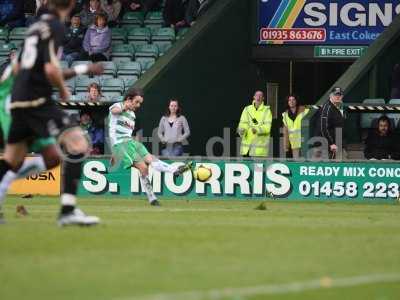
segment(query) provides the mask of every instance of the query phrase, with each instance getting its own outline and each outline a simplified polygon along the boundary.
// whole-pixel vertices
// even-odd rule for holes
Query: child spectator
[[[101,9],[107,14],[108,20],[108,25],[112,27],[117,25],[118,20],[120,15],[122,5],[120,1],[118,0],[102,0],[101,3]]]
[[[185,117],[181,113],[181,108],[177,99],[171,99],[167,108],[165,115],[161,118],[158,129],[158,136],[163,145],[165,146],[161,153],[163,157],[164,156],[181,156],[183,153],[183,147],[182,143],[189,137],[190,131],[188,123]]]
[[[92,24],[94,23],[95,19],[96,16],[101,13],[105,13],[101,10],[101,5],[99,0],[90,0],[89,2],[89,6],[85,7],[81,12],[80,14],[81,18],[81,22],[83,26],[88,27]]]
[[[107,100],[102,95],[100,86],[96,83],[94,82],[88,85],[87,93],[84,99],[85,101],[92,102],[99,102]]]
[[[96,15],[94,24],[88,28],[85,35],[83,43],[83,47],[86,52],[84,53],[83,58],[92,60],[93,62],[104,61],[108,60],[110,56],[111,52],[111,31],[107,25],[107,19],[105,14],[101,13],[101,14]]]
[[[93,124],[91,117],[88,112],[81,112],[80,119],[80,126],[84,131],[90,138],[92,144],[92,148],[90,154],[95,155],[103,154],[104,152],[104,129],[98,127]]]
[[[62,59],[67,61],[69,66],[71,65],[74,60],[78,60],[82,53],[82,47],[83,39],[85,32],[85,28],[81,24],[80,14],[75,14],[71,19],[71,26],[67,30],[65,37],[64,44],[63,58]]]
[[[396,138],[391,128],[391,124],[389,118],[386,116],[381,116],[378,120],[378,127],[371,132],[369,134],[365,142],[366,146],[364,152],[365,158],[370,159],[379,159],[377,160],[386,159],[399,159],[399,155],[398,150],[396,146]]]

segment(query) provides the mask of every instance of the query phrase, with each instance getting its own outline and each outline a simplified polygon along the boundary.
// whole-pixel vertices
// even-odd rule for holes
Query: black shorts
[[[73,125],[68,115],[64,112],[61,109],[54,101],[47,101],[46,103],[38,107],[32,108],[18,108],[11,110],[11,114],[12,118],[8,138],[8,143],[12,144],[24,141],[28,141],[33,139],[42,138],[57,137],[64,129]]]

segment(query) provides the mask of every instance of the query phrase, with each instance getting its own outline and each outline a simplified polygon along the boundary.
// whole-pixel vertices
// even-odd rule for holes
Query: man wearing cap
[[[325,138],[329,146],[328,150],[329,154],[329,158],[335,158],[338,151],[338,142],[342,142],[338,139],[342,136],[337,136],[337,134],[341,135],[344,125],[344,119],[343,110],[341,109],[344,92],[340,87],[336,87],[331,90],[329,99],[320,109],[319,115],[316,121],[316,136],[319,136]],[[323,149],[319,149],[323,151]]]

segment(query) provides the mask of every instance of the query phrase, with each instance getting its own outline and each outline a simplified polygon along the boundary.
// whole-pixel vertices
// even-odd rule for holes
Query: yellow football
[[[209,180],[212,175],[212,169],[203,165],[199,165],[193,172],[194,178],[199,181],[201,182],[205,182]]]

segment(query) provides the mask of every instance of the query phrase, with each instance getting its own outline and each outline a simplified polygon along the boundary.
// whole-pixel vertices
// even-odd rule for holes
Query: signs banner
[[[40,195],[53,196],[60,195],[60,185],[61,181],[60,166],[59,166],[49,171],[43,172],[39,174],[34,174],[22,179],[16,180],[10,187],[8,194],[15,195],[20,195],[29,194]]]
[[[395,16],[400,13],[400,0],[391,1],[385,0],[367,1],[369,0],[339,1],[317,0],[259,0],[259,44],[329,44],[352,45],[369,45],[377,38],[392,21]]]
[[[195,180],[190,172],[185,173],[182,177],[174,178],[173,174],[161,173],[150,169],[150,178],[155,193],[164,197],[180,197],[184,199],[233,198],[258,200],[267,198],[314,201],[326,200],[359,201],[371,200],[380,202],[395,201],[399,198],[399,190],[400,164],[369,162],[318,162],[246,161],[240,161],[216,160],[218,161],[197,162],[196,166],[203,164],[212,169],[212,176],[208,182],[204,183]],[[109,160],[101,159],[88,159],[84,164],[79,190],[79,195],[114,195],[131,196],[144,195],[139,178],[139,172],[134,168],[124,170],[120,168],[112,172],[108,171]],[[177,165],[182,163],[173,163]]]

